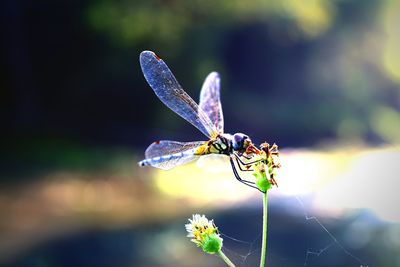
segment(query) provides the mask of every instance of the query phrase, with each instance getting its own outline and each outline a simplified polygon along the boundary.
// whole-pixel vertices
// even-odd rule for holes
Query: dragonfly
[[[143,51],[140,55],[140,63],[143,74],[146,80],[157,96],[165,105],[177,114],[190,123],[207,137],[208,141],[181,142],[169,140],[161,140],[153,142],[145,151],[145,159],[139,162],[139,166],[150,166],[165,170],[168,170],[177,166],[188,163],[204,155],[216,154],[228,156],[236,179],[241,182],[251,187],[258,188],[254,186],[254,182],[243,179],[240,176],[235,165],[235,161],[241,171],[249,169],[252,164],[264,160],[259,157],[255,161],[251,161],[253,156],[262,152],[254,146],[248,135],[241,133],[229,134],[224,132],[224,122],[221,102],[220,99],[220,75],[216,72],[211,72],[206,78],[201,89],[199,105],[184,91],[165,62],[152,51]]]

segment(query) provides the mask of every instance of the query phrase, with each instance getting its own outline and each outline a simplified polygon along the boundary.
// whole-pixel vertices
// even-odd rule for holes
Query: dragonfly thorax
[[[234,152],[236,152],[243,153],[251,142],[250,138],[246,135],[242,133],[235,133],[234,135],[228,134],[224,133],[226,134],[223,134],[219,135],[213,144],[214,148],[218,150],[220,154],[226,154],[228,155]]]

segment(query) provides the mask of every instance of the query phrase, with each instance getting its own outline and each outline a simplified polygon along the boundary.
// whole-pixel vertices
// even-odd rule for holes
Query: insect
[[[229,156],[231,165],[236,179],[249,186],[255,187],[253,182],[242,179],[239,175],[235,165],[234,160],[241,170],[247,169],[255,162],[251,160],[255,150],[260,152],[253,144],[250,138],[246,135],[242,133],[228,134],[224,132],[224,123],[221,103],[220,100],[220,78],[218,73],[212,72],[207,76],[203,84],[200,95],[199,105],[184,91],[164,61],[153,52],[149,51],[143,51],[140,55],[140,63],[144,76],[146,80],[157,96],[166,106],[186,120],[208,137],[208,141],[180,142],[176,141],[164,140],[153,142],[145,151],[145,159],[137,163],[141,166],[151,166],[166,170],[192,161],[202,156],[212,154],[219,154]]]

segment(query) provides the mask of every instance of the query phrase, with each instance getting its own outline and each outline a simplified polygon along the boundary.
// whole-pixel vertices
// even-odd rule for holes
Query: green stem
[[[267,193],[266,191],[263,195],[263,222],[262,241],[261,256],[260,263],[260,267],[264,267],[265,265],[266,256],[267,246],[267,212],[268,204]]]
[[[217,251],[217,255],[220,256],[223,261],[230,267],[235,267],[235,266],[230,260],[222,251],[221,249],[218,253]]]

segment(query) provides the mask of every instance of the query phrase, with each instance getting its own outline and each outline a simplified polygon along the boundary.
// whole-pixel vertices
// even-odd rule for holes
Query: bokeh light
[[[0,94],[2,127],[1,136],[2,157],[0,165],[0,266],[219,266],[219,260],[203,255],[186,243],[183,224],[192,213],[201,213],[218,220],[220,230],[228,236],[224,241],[237,265],[250,266],[256,265],[261,211],[261,197],[258,192],[238,182],[234,177],[227,158],[210,156],[169,171],[138,167],[136,163],[143,158],[146,146],[160,139],[184,141],[207,140],[197,130],[163,105],[145,82],[138,61],[139,52],[152,49],[165,60],[185,90],[197,101],[203,79],[213,70],[221,74],[221,94],[226,133],[245,132],[257,145],[264,141],[280,146],[282,167],[277,176],[278,187],[270,191],[269,259],[272,266],[298,266],[306,263],[310,266],[398,266],[400,262],[398,195],[400,151],[400,61],[399,1],[346,0],[338,1],[321,0],[243,1],[238,0],[154,1],[71,0],[70,1],[10,1],[0,3],[2,33]],[[254,179],[252,175],[243,173],[243,178]]]

